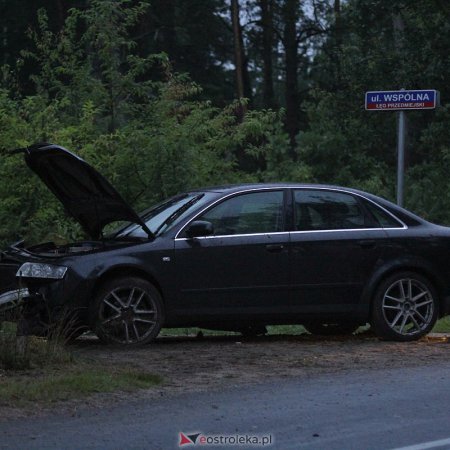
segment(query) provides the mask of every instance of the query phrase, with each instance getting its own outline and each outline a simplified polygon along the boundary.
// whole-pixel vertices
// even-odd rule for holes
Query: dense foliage
[[[434,88],[441,91],[441,107],[433,112],[408,112],[406,205],[433,220],[450,224],[450,180],[445,169],[450,157],[450,107],[447,96],[450,68],[450,4],[437,0],[400,0],[392,3],[381,0],[303,0],[170,0],[158,1],[100,0],[60,1],[39,0],[29,5],[26,1],[6,2],[0,15],[1,43],[0,128],[0,243],[5,243],[22,236],[37,240],[55,234],[71,238],[78,233],[65,217],[50,193],[29,173],[20,155],[8,156],[6,150],[41,141],[56,142],[76,152],[100,170],[137,209],[191,187],[232,182],[282,180],[333,183],[363,188],[394,199],[396,158],[396,132],[395,113],[364,112],[363,98],[365,90],[408,88]]]
[[[308,112],[308,128],[300,133],[298,141],[303,158],[313,169],[313,175],[319,179],[358,186],[394,199],[396,168],[396,113],[368,112],[364,110],[363,93],[368,90],[411,89],[437,88],[441,94],[441,107],[435,111],[407,112],[407,151],[406,206],[434,221],[450,223],[450,186],[446,163],[450,147],[449,132],[450,121],[448,95],[450,84],[450,3],[434,1],[400,1],[394,2],[353,0],[348,2],[338,25],[313,62],[311,99],[304,104]]]

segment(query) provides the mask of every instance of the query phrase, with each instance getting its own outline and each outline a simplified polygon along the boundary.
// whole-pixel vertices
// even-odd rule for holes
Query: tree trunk
[[[261,22],[263,42],[262,54],[263,64],[263,101],[264,107],[272,108],[276,107],[274,98],[273,77],[273,72],[272,55],[274,43],[273,14],[273,0],[260,0],[259,4],[261,12]]]
[[[340,46],[342,42],[341,43],[342,39],[341,18],[341,7],[340,0],[335,0],[334,3],[334,17],[335,21],[336,37],[338,46]]]
[[[400,52],[403,50],[403,44],[404,32],[405,26],[403,18],[399,12],[395,12],[393,16],[393,18],[394,40],[396,49]]]
[[[243,46],[242,35],[239,16],[239,5],[238,0],[231,0],[231,13],[232,23],[234,42],[235,66],[236,79],[237,97],[242,99],[244,96],[244,72],[243,65],[244,67],[243,56]]]
[[[395,11],[392,20],[393,25],[394,43],[396,50],[398,59],[401,63],[401,67],[404,67],[406,63],[404,49],[404,37],[405,23],[400,11]],[[405,144],[404,153],[404,165],[403,170],[406,171],[408,167],[409,163],[408,140],[409,142],[408,129],[408,122],[407,120],[408,114],[404,114],[404,121]],[[405,83],[406,78],[405,74],[405,70],[402,69],[397,72],[397,80],[395,80],[397,84],[397,88],[404,89],[409,87]],[[398,113],[398,121],[400,119]]]
[[[61,30],[64,26],[65,21],[66,17],[66,13],[67,9],[63,3],[65,3],[61,0],[58,0],[54,3],[56,3],[57,15],[57,22],[58,30]]]
[[[336,17],[340,14],[341,8],[340,0],[335,0],[334,3],[334,13]]]
[[[336,71],[334,76],[335,80],[335,89],[338,90],[342,87],[342,71],[341,64],[342,48],[343,40],[341,20],[341,7],[340,0],[335,0],[333,9],[334,15],[334,28],[335,50],[335,59],[336,57],[335,69]]]
[[[240,8],[238,0],[231,0],[231,15],[233,32],[234,42],[235,64],[237,95],[238,98],[248,98],[250,101],[252,96],[251,92],[250,77],[249,77],[247,61],[245,53],[240,20]],[[245,112],[246,107],[242,107],[243,112]]]
[[[2,52],[2,65],[3,65],[7,64],[8,60],[8,28],[6,24],[4,24],[3,27]]]
[[[409,88],[405,84],[407,78],[406,73],[405,67],[407,67],[407,62],[405,59],[405,44],[404,40],[405,38],[404,34],[405,26],[404,20],[399,10],[394,12],[392,19],[393,25],[393,29],[394,45],[397,53],[396,57],[399,64],[399,68],[396,72],[395,79],[391,80],[397,84],[397,88]]]
[[[166,27],[164,31],[164,42],[170,59],[174,59],[175,55],[177,55],[177,47],[176,43],[177,39],[176,33],[177,29],[176,8],[176,0],[165,0],[163,6],[166,12]]]
[[[299,128],[299,105],[298,82],[297,76],[298,68],[298,59],[297,55],[298,51],[297,30],[297,21],[299,13],[299,0],[286,0],[283,10],[284,20],[284,24],[283,42],[285,50],[285,68],[286,74],[285,91],[286,113],[286,128],[289,135],[292,150],[295,150],[296,138]],[[292,151],[293,158],[296,152]]]

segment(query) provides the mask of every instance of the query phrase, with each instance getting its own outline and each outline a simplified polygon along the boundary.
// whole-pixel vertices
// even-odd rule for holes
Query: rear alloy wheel
[[[425,335],[433,328],[438,316],[438,299],[436,291],[432,284],[424,277],[413,272],[403,272],[394,275],[382,282],[375,295],[372,316],[372,326],[376,334],[383,339],[402,341],[409,341],[416,340]]]
[[[314,335],[330,336],[333,335],[349,335],[354,333],[358,329],[359,325],[354,323],[312,323],[308,324],[303,324],[303,327],[310,333]]]
[[[163,306],[161,296],[156,288],[147,281],[136,277],[126,277],[107,282],[99,291],[90,309],[90,322],[93,330],[103,342],[132,346],[145,344],[157,337],[163,322]]]

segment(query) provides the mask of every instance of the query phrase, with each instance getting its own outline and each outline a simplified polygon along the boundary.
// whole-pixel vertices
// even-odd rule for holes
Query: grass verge
[[[19,350],[18,342],[15,334],[15,324],[9,323],[3,323],[0,332],[0,406],[11,406],[18,407],[37,402],[42,404],[73,399],[82,397],[97,393],[108,393],[116,391],[129,391],[149,388],[162,382],[162,377],[139,369],[129,368],[120,369],[115,366],[102,364],[96,361],[88,363],[80,358],[75,358],[67,345],[60,339],[46,339],[34,337],[28,337],[25,347]]]
[[[0,332],[0,368],[7,371],[22,370],[59,365],[63,365],[73,361],[73,355],[68,351],[64,342],[59,339],[53,339],[49,340],[31,336],[20,343],[16,336],[15,329],[15,324],[9,323],[3,323]]]
[[[118,370],[114,371],[107,367],[89,367],[82,365],[66,367],[62,370],[43,373],[12,374],[7,374],[0,377],[0,405],[13,406],[24,406],[32,402],[49,403],[57,401],[64,401],[83,397],[97,393],[108,393],[118,391],[130,391],[140,389],[146,389],[161,383],[162,377],[136,369]]]
[[[435,326],[432,331],[436,333],[450,333],[450,316],[447,316],[443,318],[439,320],[438,320]]]
[[[196,336],[200,332],[205,336],[239,335],[241,334],[229,331],[225,331],[211,330],[191,327],[193,328],[166,328],[161,331],[161,336]],[[299,335],[307,332],[302,325],[276,325],[274,326],[268,326],[267,329],[269,335]],[[435,326],[432,331],[436,333],[450,333],[450,315],[437,321]],[[368,325],[359,328],[359,332],[362,332],[368,329]]]

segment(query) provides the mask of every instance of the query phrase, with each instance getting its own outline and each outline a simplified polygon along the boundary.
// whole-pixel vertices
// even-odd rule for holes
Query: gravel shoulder
[[[33,405],[19,409],[0,405],[0,417],[4,419],[31,415],[44,414],[55,410],[69,412],[87,408],[100,408],[129,400],[177,395],[181,393],[222,389],[233,385],[256,384],[274,379],[308,378],[323,374],[331,374],[347,370],[365,370],[419,366],[448,361],[450,354],[449,335],[432,335],[417,342],[399,343],[381,341],[369,334],[362,334],[349,337],[337,337],[321,338],[304,334],[295,336],[275,335],[246,339],[236,336],[180,337],[161,337],[152,344],[144,347],[126,350],[112,346],[101,345],[98,340],[91,338],[81,339],[71,347],[75,357],[88,363],[136,368],[160,375],[164,378],[163,384],[150,389],[133,392],[119,392],[112,394],[98,394],[85,398],[47,405]]]

